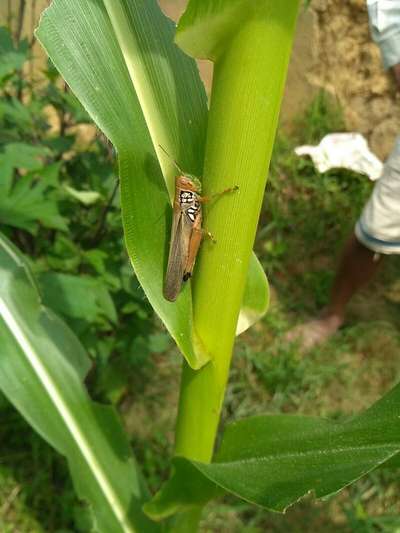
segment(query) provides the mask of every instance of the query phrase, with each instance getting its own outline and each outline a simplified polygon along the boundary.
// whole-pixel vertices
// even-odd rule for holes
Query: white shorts
[[[387,69],[400,62],[400,0],[367,0],[369,19],[372,36],[374,41],[379,45],[385,69]]]
[[[358,240],[368,248],[377,253],[386,254],[400,254],[400,136],[399,136],[391,153],[383,168],[382,175],[376,183],[370,198],[364,208],[355,228],[355,234]]]

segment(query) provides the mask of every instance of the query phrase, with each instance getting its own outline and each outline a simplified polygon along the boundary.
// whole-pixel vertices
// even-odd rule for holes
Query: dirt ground
[[[358,131],[367,136],[373,150],[383,159],[390,152],[394,137],[399,133],[400,119],[399,95],[396,95],[394,83],[390,75],[383,70],[378,46],[371,39],[368,24],[368,17],[365,0],[313,0],[309,9],[302,12],[300,16],[296,41],[290,69],[286,96],[282,114],[285,123],[290,119],[294,108],[299,109],[306,104],[319,88],[323,88],[339,101],[343,109],[347,128],[352,131]]]

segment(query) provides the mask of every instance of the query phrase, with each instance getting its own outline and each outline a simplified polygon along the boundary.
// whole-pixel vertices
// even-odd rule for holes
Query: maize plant
[[[229,493],[267,509],[281,512],[310,491],[319,499],[334,493],[383,463],[394,467],[400,447],[400,388],[395,388],[365,412],[344,422],[294,415],[264,415],[239,420],[222,429],[218,449],[214,449],[235,338],[267,312],[269,284],[252,250],[266,182],[300,0],[190,0],[177,26],[163,14],[155,0],[55,0],[43,13],[36,35],[49,57],[96,124],[113,145],[118,158],[123,228],[130,262],[147,298],[182,353],[182,374],[170,479],[152,496],[147,489],[146,482],[130,450],[128,440],[113,408],[93,403],[82,383],[90,364],[82,346],[66,325],[44,306],[24,257],[4,236],[0,241],[0,388],[38,433],[67,458],[77,495],[91,505],[96,530],[106,533],[168,531],[189,533],[197,531],[203,507],[212,498]],[[214,63],[213,79],[209,103],[194,60],[207,59]],[[187,179],[179,182],[193,212],[181,210],[175,192],[177,175]],[[169,299],[164,297],[168,257],[174,254],[167,270],[178,288]],[[211,233],[215,242],[202,238],[204,230]],[[181,279],[187,264],[193,276]],[[169,253],[172,226],[174,245]]]

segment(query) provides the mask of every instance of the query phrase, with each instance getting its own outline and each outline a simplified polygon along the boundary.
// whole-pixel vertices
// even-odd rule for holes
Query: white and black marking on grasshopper
[[[194,223],[199,212],[200,212],[201,208],[200,202],[196,199],[185,211],[186,214],[192,223]]]
[[[191,204],[196,200],[196,196],[194,192],[185,190],[181,190],[183,191],[180,191],[179,199],[181,206],[184,206],[186,204]]]

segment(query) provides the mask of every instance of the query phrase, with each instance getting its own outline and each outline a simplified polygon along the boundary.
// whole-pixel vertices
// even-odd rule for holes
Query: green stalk
[[[194,279],[194,317],[197,333],[209,350],[213,360],[200,370],[194,371],[185,364],[183,368],[176,434],[176,454],[195,460],[206,462],[211,460],[228,376],[237,320],[244,289],[247,270],[258,221],[277,124],[298,9],[299,0],[275,1],[260,2],[258,8],[243,22],[222,51],[215,64],[208,130],[203,184],[205,194],[238,185],[239,191],[223,197],[208,209],[205,218],[206,227],[216,238],[218,244],[203,243]]]

